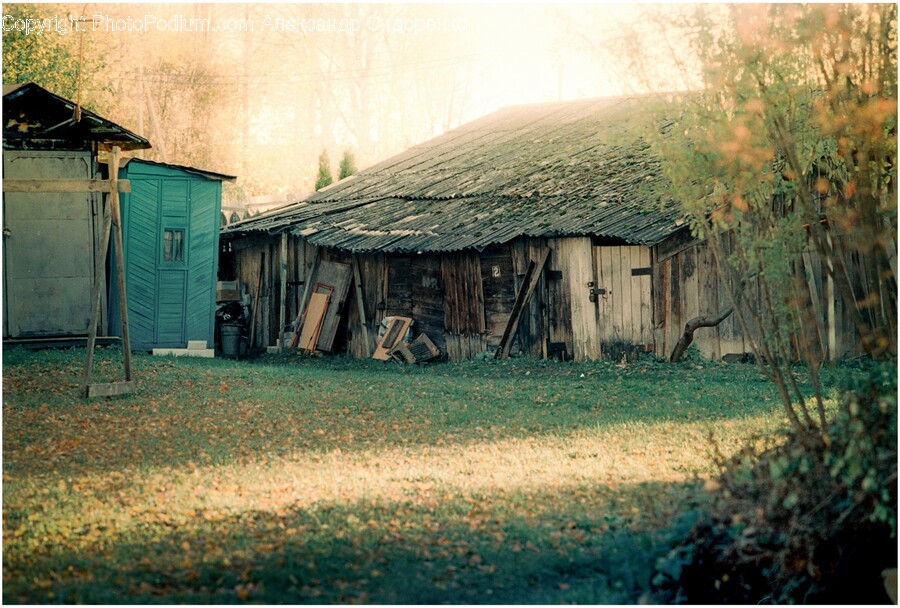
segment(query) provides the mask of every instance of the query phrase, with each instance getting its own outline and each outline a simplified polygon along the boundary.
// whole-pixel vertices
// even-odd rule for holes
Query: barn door
[[[12,338],[50,336],[86,335],[90,321],[92,285],[95,265],[94,261],[96,196],[88,193],[67,194],[3,193],[3,219],[4,335]],[[92,179],[91,152],[25,152],[3,151],[4,178],[12,179]]]
[[[552,251],[545,274],[547,288],[548,330],[548,341],[547,356],[572,359],[578,361],[601,358],[600,323],[596,306],[591,297],[590,289],[596,280],[592,256],[591,239],[586,237],[569,237],[550,240]]]
[[[182,179],[165,179],[160,182],[160,196],[161,219],[157,236],[159,246],[156,300],[156,341],[159,346],[184,347],[187,341],[185,334],[187,295],[187,282],[190,259],[190,249],[189,244],[191,236],[189,228],[190,181]]]
[[[152,178],[130,173],[131,187],[124,213],[125,259],[129,322],[132,347],[141,350],[163,347],[177,348],[186,346],[185,325],[190,228],[188,218],[189,180]],[[114,317],[119,313],[114,309]]]
[[[605,356],[618,359],[624,354],[645,351],[653,346],[653,325],[651,299],[652,270],[649,249],[641,246],[594,246],[595,287],[591,290],[600,321],[600,337]]]

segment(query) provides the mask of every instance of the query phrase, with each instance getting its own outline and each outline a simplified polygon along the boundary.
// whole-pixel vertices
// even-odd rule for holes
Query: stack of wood
[[[391,318],[383,335],[379,340],[373,358],[386,361],[392,359],[412,364],[433,360],[440,355],[440,351],[424,332],[409,343],[406,342],[406,337],[413,322],[409,317],[396,316]]]
[[[440,353],[438,349],[426,334],[422,333],[408,345],[402,343],[391,352],[391,356],[398,360],[413,364],[432,360],[438,357]]]

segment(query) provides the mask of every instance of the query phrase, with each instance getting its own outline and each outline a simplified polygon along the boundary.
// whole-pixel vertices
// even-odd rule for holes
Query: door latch
[[[606,295],[607,293],[605,288],[598,288],[594,287],[589,290],[589,300],[596,303],[598,295]]]

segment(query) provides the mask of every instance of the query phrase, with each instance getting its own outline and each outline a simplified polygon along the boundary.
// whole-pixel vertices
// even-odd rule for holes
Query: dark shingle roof
[[[653,97],[604,99],[513,107],[499,111],[416,146],[317,193],[304,201],[225,228],[224,233],[289,231],[306,237],[313,244],[356,251],[450,251],[484,247],[523,236],[541,237],[587,235],[615,238],[636,244],[653,245],[680,228],[682,215],[666,193],[668,184],[648,145],[640,138],[641,128],[652,115]]]
[[[125,151],[151,148],[148,140],[86,109],[81,107],[81,120],[76,122],[74,118],[75,102],[56,95],[34,83],[3,84],[3,147],[15,147],[34,140],[61,140],[75,142],[97,142],[102,149],[111,149],[114,145]]]

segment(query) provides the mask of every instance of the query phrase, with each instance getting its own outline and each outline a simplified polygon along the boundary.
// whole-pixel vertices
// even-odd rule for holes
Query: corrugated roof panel
[[[640,134],[654,97],[591,100],[517,107],[502,110],[418,145],[309,197],[308,201],[227,227],[223,233],[290,230],[296,234],[308,234],[314,244],[357,251],[448,251],[483,247],[522,236],[599,235],[651,246],[678,229],[679,210],[668,197],[668,183]]]

